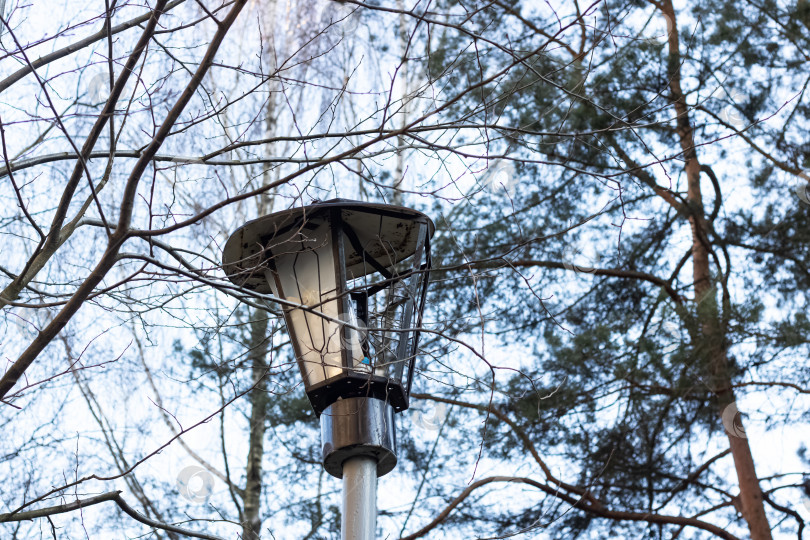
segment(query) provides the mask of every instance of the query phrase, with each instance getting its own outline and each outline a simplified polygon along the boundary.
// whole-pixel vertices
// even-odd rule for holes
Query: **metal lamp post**
[[[389,472],[397,465],[394,413],[407,410],[430,267],[430,240],[435,228],[431,220],[421,212],[398,206],[337,199],[267,215],[244,225],[229,238],[223,250],[223,266],[230,280],[240,286],[281,299],[284,316],[307,395],[321,423],[323,466],[328,473],[343,480],[343,504],[342,539],[346,540],[373,540],[376,532],[376,478]]]

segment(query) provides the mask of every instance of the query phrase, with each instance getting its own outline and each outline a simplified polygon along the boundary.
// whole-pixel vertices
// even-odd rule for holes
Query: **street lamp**
[[[342,537],[346,540],[373,540],[376,526],[376,478],[389,472],[397,465],[394,413],[407,410],[430,268],[430,240],[435,228],[431,220],[420,212],[399,206],[335,199],[268,215],[246,223],[229,238],[223,250],[223,267],[231,282],[259,293],[272,294],[280,303],[308,398],[321,422],[323,466],[328,473],[343,480],[343,508]]]

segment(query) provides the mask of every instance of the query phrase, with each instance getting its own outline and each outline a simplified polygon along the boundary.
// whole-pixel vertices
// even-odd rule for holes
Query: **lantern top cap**
[[[336,198],[263,216],[246,223],[232,234],[223,248],[223,268],[229,279],[238,286],[266,294],[272,292],[261,270],[273,244],[280,245],[307,224],[330,219],[334,212],[340,212],[342,225],[353,232],[360,240],[366,253],[362,254],[347,245],[345,258],[349,277],[358,277],[372,271],[363,259],[365,254],[386,259],[385,265],[395,264],[413,255],[417,248],[420,225],[427,226],[427,236],[432,237],[435,231],[435,225],[427,215],[406,207]]]

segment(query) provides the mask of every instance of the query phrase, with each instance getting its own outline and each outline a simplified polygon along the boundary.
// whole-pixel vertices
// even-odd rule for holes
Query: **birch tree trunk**
[[[251,365],[253,386],[249,394],[251,409],[249,431],[249,447],[246,470],[246,483],[244,493],[244,516],[242,538],[246,540],[259,540],[262,521],[260,511],[262,484],[262,463],[264,443],[267,397],[265,381],[269,367],[267,362],[268,346],[267,330],[268,326],[267,314],[261,310],[256,309],[251,312],[250,337],[248,358]]]
[[[242,539],[247,540],[258,540],[261,536],[261,523],[262,466],[267,404],[266,378],[269,367],[268,356],[269,347],[268,328],[268,314],[263,310],[250,308],[251,313],[250,326],[250,341],[248,345],[248,358],[251,366],[253,387],[249,394],[251,409],[249,432],[249,448],[246,469],[246,482],[243,500],[244,513]],[[265,122],[266,133],[268,138],[274,134],[276,125],[274,101],[272,92],[273,82],[268,80],[268,98],[265,108],[266,117]],[[257,203],[257,215],[261,216],[272,212],[274,200],[272,194],[266,191],[259,196]],[[265,168],[261,178],[264,186],[270,185],[273,180],[270,168]],[[269,50],[274,51],[272,34],[266,38]],[[271,152],[271,145],[267,144],[267,152]],[[275,3],[271,1],[270,6],[275,7]]]

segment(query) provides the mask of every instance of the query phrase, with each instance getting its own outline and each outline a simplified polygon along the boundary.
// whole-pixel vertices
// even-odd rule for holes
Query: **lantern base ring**
[[[382,476],[393,470],[397,462],[393,407],[383,400],[369,397],[354,397],[339,400],[327,407],[320,416],[321,426],[323,467],[331,475],[338,478],[343,478],[343,463],[349,459],[360,456],[372,458],[376,461],[377,477]]]

